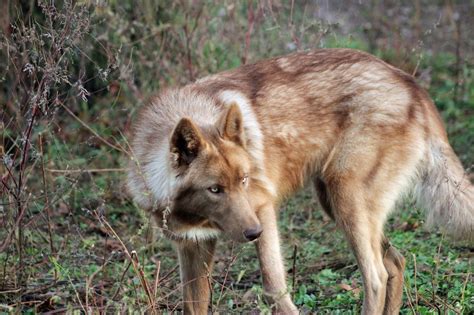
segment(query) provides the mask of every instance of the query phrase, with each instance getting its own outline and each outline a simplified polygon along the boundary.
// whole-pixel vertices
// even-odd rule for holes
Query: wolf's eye
[[[248,182],[248,175],[244,175],[244,177],[242,179],[242,183],[245,184]]]
[[[208,190],[213,193],[216,194],[220,193],[221,192],[222,192],[221,188],[217,185],[216,185],[209,187]]]

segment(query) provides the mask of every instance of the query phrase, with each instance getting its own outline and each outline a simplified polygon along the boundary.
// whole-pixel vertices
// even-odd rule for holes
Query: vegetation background
[[[203,76],[264,58],[297,51],[325,47],[350,47],[370,52],[414,75],[435,101],[446,124],[452,145],[468,170],[474,162],[474,2],[449,0],[379,1],[373,0],[345,1],[307,0],[215,1],[140,1],[6,0],[1,2],[0,37],[0,312],[28,313],[91,312],[177,311],[181,309],[179,275],[176,256],[170,242],[162,238],[145,213],[130,201],[124,190],[125,168],[130,157],[127,138],[134,115],[150,95],[168,86],[182,85]],[[353,258],[341,234],[323,214],[308,188],[282,206],[280,222],[289,283],[295,303],[306,313],[359,313],[362,301],[361,280]],[[474,314],[473,248],[461,243],[453,243],[437,232],[422,229],[423,215],[408,199],[397,210],[387,225],[388,236],[407,258],[403,314]],[[209,278],[213,288],[211,311],[224,313],[266,313],[256,255],[252,246],[223,242],[219,247],[215,271]]]

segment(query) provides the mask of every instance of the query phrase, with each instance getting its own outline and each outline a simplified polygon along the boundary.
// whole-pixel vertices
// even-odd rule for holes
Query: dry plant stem
[[[470,278],[471,273],[469,271],[466,275],[466,278],[464,282],[461,296],[461,305],[463,304],[462,302],[464,301],[465,297],[465,293],[468,282]],[[461,313],[463,309],[461,307]]]
[[[41,133],[39,136],[40,151],[41,157],[42,180],[43,182],[43,189],[45,201],[45,205],[44,209],[46,213],[48,228],[49,239],[51,254],[53,256],[55,256],[55,252],[52,233],[51,218],[51,214],[50,212],[51,210],[49,202],[48,193],[48,187],[45,174],[44,160],[43,143],[43,137]],[[54,268],[54,276],[55,282],[57,279],[57,272]]]
[[[438,245],[436,257],[435,255],[435,265],[434,272],[431,273],[432,296],[432,301],[434,304],[439,313],[441,313],[441,310],[437,304],[435,303],[436,299],[436,289],[435,278],[437,277],[440,266],[439,267],[440,262],[441,252],[442,243],[444,238],[444,235],[442,235],[441,239]]]
[[[13,166],[9,167],[6,167],[6,168],[8,172],[8,177],[7,175],[4,179],[6,180],[11,179],[13,182],[16,188],[18,187],[18,184],[15,178],[15,177],[12,172],[12,168]],[[18,151],[18,149],[15,153],[14,159],[16,159],[16,156]],[[16,197],[16,194],[15,195]]]
[[[408,287],[406,283],[408,281],[404,281],[404,288],[407,298],[408,304],[413,315],[415,315],[417,314],[414,308],[413,298],[410,291],[409,291]]]
[[[155,263],[156,265],[155,279],[154,283],[153,292],[153,296],[156,302],[157,297],[157,293],[160,280],[159,277],[161,262],[162,261],[158,261]]]
[[[417,270],[416,259],[416,255],[414,254],[412,254],[414,265],[414,280],[415,298],[415,303],[417,311],[419,307],[418,303],[419,299],[417,287]]]
[[[245,36],[245,45],[244,54],[242,60],[242,64],[246,64],[248,60],[248,53],[250,46],[251,34],[253,30],[254,26],[255,17],[254,14],[253,6],[253,2],[254,1],[250,0],[248,1],[247,20],[248,28],[246,33]]]
[[[162,285],[163,284],[170,281],[168,278],[175,272],[177,271],[179,266],[176,266],[172,269],[162,277],[159,281]]]
[[[86,309],[84,305],[81,300],[80,296],[67,270],[64,269],[56,260],[52,260],[55,269],[56,268],[62,270],[61,274],[64,275],[67,280],[72,288],[75,294],[77,300],[85,314],[89,314]]]
[[[20,286],[23,286],[24,265],[23,256],[23,236],[22,219],[27,211],[26,202],[22,203],[21,197],[22,195],[24,183],[24,172],[27,159],[32,130],[34,125],[38,110],[38,106],[36,103],[33,107],[31,117],[24,136],[24,146],[23,144],[21,159],[19,167],[17,191],[16,193],[17,215],[15,225],[10,234],[2,245],[0,251],[3,251],[4,247],[8,246],[11,239],[12,232],[16,230],[17,232],[17,250],[19,258],[19,277],[17,274],[17,281]]]
[[[7,280],[7,264],[10,258],[10,252],[6,252],[6,256],[2,264],[2,288],[4,288]],[[1,291],[0,293],[1,295]]]
[[[53,173],[61,173],[65,174],[80,173],[95,173],[114,172],[124,172],[128,169],[122,168],[105,168],[103,169],[73,169],[69,170],[65,169],[66,170],[54,169],[44,169],[48,172]]]
[[[298,50],[300,49],[300,41],[297,35],[295,30],[295,26],[293,22],[294,1],[294,0],[291,1],[290,17],[289,28],[291,29],[291,33],[292,39],[295,45]],[[318,43],[320,39],[319,37],[318,41]]]
[[[185,41],[186,56],[188,72],[190,81],[194,81],[195,79],[195,75],[193,66],[192,55],[191,43],[193,38],[194,33],[197,28],[199,20],[203,11],[204,5],[202,4],[199,9],[197,14],[194,20],[194,24],[191,31],[189,31],[188,27],[189,23],[188,21],[189,15],[187,11],[186,14],[186,22],[183,28],[184,33],[186,42]]]
[[[296,285],[296,268],[297,250],[298,249],[297,245],[294,245],[293,256],[292,276],[292,289],[293,295],[292,293],[292,298],[294,298],[294,296]]]
[[[73,113],[64,103],[60,102],[60,105],[75,119],[95,136],[105,144],[110,147],[116,150],[126,154],[128,155],[128,152],[121,147],[120,147],[109,142],[109,141],[102,137],[94,130]]]
[[[178,286],[174,289],[170,291],[164,295],[161,296],[161,300],[166,300],[171,296],[182,289],[184,285],[189,284],[196,280],[196,278]],[[165,282],[162,280],[166,277],[164,277],[160,279],[160,283],[162,286]],[[170,274],[172,273],[177,269],[175,268],[174,267],[172,271],[167,274]],[[177,303],[177,306],[181,304],[182,303]],[[207,277],[205,278],[211,278],[209,277],[205,276]],[[178,267],[180,266],[175,266]],[[209,285],[209,282],[208,283]]]
[[[145,276],[135,251],[129,252],[127,248],[121,239],[115,231],[106,220],[103,216],[101,216],[94,210],[96,216],[100,222],[106,227],[113,237],[117,239],[120,243],[127,257],[130,261],[140,281],[141,285],[145,292],[147,296],[149,307],[152,313],[155,313],[155,300]]]
[[[234,242],[232,242],[231,254],[230,255],[232,258],[229,263],[226,269],[226,271],[223,282],[221,288],[220,294],[218,300],[216,304],[216,307],[218,307],[222,298],[229,272],[232,266],[235,262],[238,256],[233,254],[234,250]],[[212,295],[212,291],[211,289],[211,293]]]
[[[127,267],[124,270],[120,279],[118,288],[117,289],[115,293],[110,300],[115,301],[117,296],[120,291],[124,278],[132,263],[131,261],[128,261]]]
[[[18,177],[18,181],[13,180],[16,186],[16,193],[12,195],[16,203],[17,213],[14,226],[10,231],[0,247],[0,252],[10,245],[14,232],[17,231],[17,249],[19,261],[19,266],[15,270],[19,270],[19,275],[15,274],[19,286],[23,286],[23,274],[24,276],[23,267],[23,234],[22,221],[27,209],[26,205],[28,201],[22,202],[22,195],[25,178],[24,174],[27,158],[28,160],[28,151],[30,146],[31,136],[36,117],[38,113],[38,106],[36,103],[33,107],[30,120],[26,129],[23,140],[24,140],[19,167]],[[6,179],[2,178],[2,182],[5,188],[10,191],[13,191],[5,181],[9,178]],[[9,168],[7,167],[10,176],[14,180],[14,177]]]
[[[6,177],[2,177],[1,180],[3,187],[7,190],[8,194],[10,194],[16,200],[18,198],[16,194],[12,188],[10,187],[6,181]],[[6,168],[10,174],[10,172],[11,172],[7,166]]]
[[[89,306],[89,291],[91,287],[92,282],[95,276],[102,271],[107,264],[111,261],[112,255],[110,255],[106,261],[102,264],[100,268],[99,268],[89,276],[86,280],[85,299],[85,306],[88,311],[90,311],[91,310]]]
[[[149,285],[147,281],[141,265],[140,264],[137,253],[134,251],[131,252],[131,257],[133,261],[133,265],[139,276],[142,286],[144,289],[148,299],[149,306],[153,311],[155,308],[155,301]]]
[[[461,38],[462,38],[461,33],[461,18],[460,15],[457,19],[453,19],[454,21],[453,22],[455,26],[455,38],[456,44],[455,53],[456,57],[455,68],[455,80],[454,93],[453,91],[454,97],[454,102],[456,103],[460,101],[460,86],[462,70],[461,67],[462,62],[461,53],[461,43],[462,45]]]
[[[462,314],[460,311],[451,305],[447,304],[445,300],[440,298],[441,297],[437,297],[438,302],[443,304],[444,308],[445,306],[444,312],[439,312],[439,314],[450,314],[450,312],[447,312],[446,309],[448,309],[456,314]],[[436,306],[422,295],[420,293],[419,297],[420,301],[422,301],[431,308],[440,310],[438,309],[440,308]]]
[[[290,26],[294,25],[293,24],[293,20],[294,6],[294,0],[291,0],[290,16]]]

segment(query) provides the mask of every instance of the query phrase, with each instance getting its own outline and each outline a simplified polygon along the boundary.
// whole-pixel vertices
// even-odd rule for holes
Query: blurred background
[[[81,312],[180,311],[181,303],[177,259],[170,242],[162,239],[147,214],[131,202],[124,190],[125,168],[130,157],[127,138],[134,115],[150,96],[166,87],[183,85],[203,76],[265,58],[303,50],[333,47],[347,47],[367,51],[413,75],[433,98],[445,122],[452,145],[469,173],[474,161],[474,1],[435,0],[389,1],[363,0],[263,1],[115,1],[31,1],[1,1],[0,37],[0,311],[35,312]],[[360,274],[342,236],[322,213],[307,189],[283,204],[280,222],[289,283],[295,303],[306,313],[360,312],[362,298]],[[388,236],[407,258],[403,313],[430,314],[466,314],[474,312],[473,248],[463,244],[454,244],[439,233],[422,229],[423,214],[407,199],[387,225]],[[235,245],[227,240],[220,245],[215,271],[210,279],[213,290],[210,312],[269,312],[263,296],[256,256],[252,245]]]

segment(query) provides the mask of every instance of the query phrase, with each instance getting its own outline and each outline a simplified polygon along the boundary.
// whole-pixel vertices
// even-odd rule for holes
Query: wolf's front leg
[[[290,296],[287,289],[285,275],[285,271],[280,248],[279,235],[278,231],[276,214],[273,206],[266,206],[259,211],[258,215],[263,231],[260,237],[256,243],[257,252],[258,254],[263,281],[264,291],[268,302],[271,303],[275,314],[298,314],[298,310],[291,300]]]
[[[207,314],[211,288],[210,287],[209,277],[212,270],[214,252],[216,243],[216,239],[201,241],[192,242],[194,241],[179,242],[177,245],[183,289],[183,306],[184,314]]]

